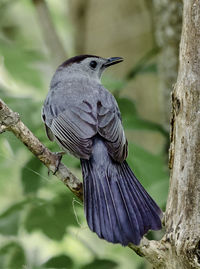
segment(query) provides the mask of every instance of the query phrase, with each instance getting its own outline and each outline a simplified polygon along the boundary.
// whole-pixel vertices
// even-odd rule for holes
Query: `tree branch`
[[[12,111],[0,98],[0,133],[7,131],[11,131],[18,139],[22,141],[27,148],[51,171],[54,172],[59,161],[59,157],[54,153],[53,153],[46,148],[34,135],[24,124],[20,119],[19,114]],[[57,171],[55,174],[77,197],[83,200],[82,184],[79,179],[74,176],[64,164],[60,163]]]
[[[38,158],[50,171],[54,172],[56,168],[59,158],[56,154],[52,152],[44,146],[24,124],[20,119],[19,114],[12,111],[0,98],[0,134],[6,131],[10,131]],[[160,242],[154,241],[150,241],[143,237],[139,246],[134,246],[133,244],[129,244],[129,247],[133,250],[139,255],[144,257],[151,262],[156,261],[158,254],[162,257],[160,250],[164,248],[161,240]],[[78,178],[70,172],[70,170],[61,162],[55,175],[59,179],[80,199],[83,200],[83,193],[82,184]],[[161,261],[161,257],[159,261]]]
[[[86,50],[87,49],[86,47],[87,29],[88,13],[90,5],[90,0],[70,0],[69,2],[68,0],[69,8],[70,12],[69,15],[71,19],[74,30],[74,37],[75,51],[79,54],[83,54]]]
[[[149,240],[145,237],[143,237],[141,241],[139,246],[136,246],[132,244],[129,244],[129,247],[136,252],[139,256],[144,257],[155,267],[153,268],[164,268],[163,266],[165,261],[167,257],[168,244],[165,238],[165,236],[162,240],[158,241],[153,240]]]
[[[45,0],[32,0],[37,12],[37,14],[40,24],[42,30],[43,38],[48,49],[51,55],[54,60],[56,65],[57,65],[64,61],[67,55],[58,35],[56,31],[53,23]]]

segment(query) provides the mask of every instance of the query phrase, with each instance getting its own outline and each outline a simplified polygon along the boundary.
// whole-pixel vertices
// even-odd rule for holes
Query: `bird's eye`
[[[89,64],[92,69],[95,69],[97,65],[97,62],[95,61],[91,61],[90,64]]]

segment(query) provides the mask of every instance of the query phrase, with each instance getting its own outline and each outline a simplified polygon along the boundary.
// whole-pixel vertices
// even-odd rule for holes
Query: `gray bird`
[[[120,57],[115,57],[107,59],[91,55],[81,55],[69,59],[59,66],[54,75],[51,82],[49,91],[43,106],[42,113],[42,117],[45,124],[47,136],[51,141],[55,140],[62,149],[80,159],[83,176],[84,198],[84,209],[89,228],[101,238],[113,243],[119,243],[125,246],[130,242],[138,246],[143,235],[149,230],[157,230],[161,229],[161,222],[160,218],[162,214],[161,210],[141,185],[131,170],[126,161],[128,146],[123,127],[119,109],[116,101],[113,95],[106,89],[102,85],[100,79],[103,71],[108,67],[124,60]]]

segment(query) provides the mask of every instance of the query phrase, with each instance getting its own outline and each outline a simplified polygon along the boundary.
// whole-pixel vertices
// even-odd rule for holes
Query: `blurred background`
[[[176,80],[178,64],[178,50],[181,28],[182,1],[174,0],[100,0],[0,0],[0,97],[15,111],[19,112],[22,120],[43,143],[53,151],[59,151],[58,147],[47,139],[41,119],[41,108],[49,87],[50,80],[58,65],[69,57],[79,54],[94,54],[104,57],[123,56],[124,62],[107,70],[103,77],[103,84],[116,96],[122,115],[123,123],[129,143],[129,151],[128,162],[143,185],[164,211],[165,207],[169,181],[168,160],[170,114],[170,93]],[[7,132],[0,135],[0,269],[28,269],[57,268],[82,269],[146,269],[151,267],[146,261],[135,254],[132,250],[105,242],[89,231],[84,216],[82,203],[60,182],[52,175],[48,176],[47,169],[11,134]],[[79,160],[66,155],[62,161],[81,179]],[[160,239],[163,231],[154,233],[150,232],[147,236],[152,239]]]

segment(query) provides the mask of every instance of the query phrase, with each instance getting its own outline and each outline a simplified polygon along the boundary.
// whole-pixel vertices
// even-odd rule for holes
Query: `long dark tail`
[[[81,160],[84,184],[84,207],[88,225],[92,231],[96,233],[101,238],[113,243],[119,243],[125,246],[130,242],[131,242],[138,246],[143,235],[149,230],[157,230],[161,229],[161,222],[160,217],[162,214],[160,209],[139,182],[129,167],[126,161],[120,164],[113,161],[108,154],[107,149],[103,142],[99,139],[95,139],[93,153],[90,160]]]

